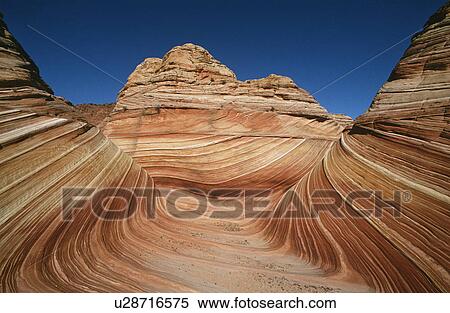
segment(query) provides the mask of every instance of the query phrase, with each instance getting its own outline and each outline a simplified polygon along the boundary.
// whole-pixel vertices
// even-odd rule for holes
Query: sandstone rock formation
[[[243,231],[237,223],[218,220],[213,228],[203,232],[201,223],[175,220],[167,214],[164,204],[156,198],[151,208],[157,212],[157,221],[149,218],[148,207],[139,201],[135,214],[129,219],[113,218],[123,202],[119,199],[112,199],[98,218],[98,201],[67,212],[72,213],[70,220],[62,219],[63,188],[112,188],[118,194],[122,189],[133,190],[145,187],[154,188],[154,180],[126,154],[122,152],[96,128],[75,117],[79,114],[63,99],[55,106],[56,99],[44,84],[34,68],[34,74],[15,84],[9,82],[3,91],[11,97],[0,104],[0,208],[0,291],[129,291],[268,290],[328,291],[343,287],[339,282],[329,282],[328,287],[321,284],[321,280],[312,276],[303,283],[299,274],[307,267],[291,256],[274,256],[271,252],[244,260],[249,242],[258,242],[258,236],[230,235]],[[21,71],[21,66],[11,62],[9,68],[12,73]],[[27,56],[18,52],[18,59],[32,63]],[[20,47],[6,30],[2,35],[7,35],[16,48]],[[283,266],[290,267],[284,276],[278,277]],[[229,236],[217,237],[217,231],[230,232]],[[353,284],[344,285],[347,290],[358,290]],[[14,93],[23,87],[23,99]],[[84,189],[83,194],[89,195],[89,189]],[[77,203],[70,203],[71,208]]]
[[[0,291],[394,291],[450,291],[449,262],[450,194],[450,151],[448,113],[450,95],[447,39],[450,34],[450,15],[448,4],[429,20],[423,31],[414,38],[410,47],[368,111],[351,126],[346,118],[330,114],[288,78],[277,76],[246,82],[239,82],[233,73],[202,48],[189,44],[174,48],[162,59],[148,59],[131,74],[102,133],[98,129],[76,118],[71,106],[61,100],[60,106],[39,77],[36,67],[22,64],[33,64],[7,30],[2,33],[1,43],[8,42],[18,61],[0,59],[13,72],[25,73],[24,78],[2,78],[0,85],[12,100],[0,102]],[[98,199],[71,211],[71,220],[62,220],[62,188],[75,186],[93,188],[110,187],[115,195],[131,200],[125,212],[132,213],[126,220],[117,217],[124,203],[120,198],[111,198],[102,212]],[[269,189],[265,211],[256,216],[211,216],[228,200],[243,202],[243,188],[261,197],[264,189]],[[167,188],[182,188],[183,197],[175,204],[182,210],[192,210],[197,204],[190,197],[219,188],[229,188],[221,193],[210,193],[205,214],[196,214],[193,219],[177,219],[167,210],[172,200],[161,197]],[[151,186],[150,204],[157,218],[150,218],[145,202],[133,200],[121,187],[133,190]],[[38,94],[36,102],[30,102],[29,94]],[[22,87],[26,92],[15,95]]]
[[[311,191],[318,189],[334,189],[347,201],[344,205],[344,218],[334,219],[320,211],[320,219],[312,220],[269,221],[260,223],[269,239],[277,246],[288,245],[301,257],[330,273],[345,273],[358,272],[368,284],[377,290],[394,291],[448,291],[450,284],[449,268],[450,190],[450,170],[449,112],[450,104],[450,70],[449,65],[450,47],[447,42],[450,35],[450,7],[448,3],[429,19],[423,30],[413,38],[411,45],[375,98],[368,112],[359,117],[350,131],[345,131],[319,164],[294,186],[307,205],[304,210],[314,210],[310,197]],[[348,195],[353,191],[375,190],[380,193],[374,197],[374,206],[366,201],[348,202]],[[396,190],[408,191],[406,199],[397,198],[393,201],[387,201]],[[380,218],[366,212],[368,208],[380,209],[383,205],[387,209]],[[283,209],[287,204],[283,198],[276,209]],[[401,208],[401,215],[396,217],[392,210]],[[305,238],[316,238],[311,241]]]
[[[242,81],[237,80],[233,72],[214,58],[210,53],[200,46],[189,43],[172,48],[162,59],[156,58],[149,58],[139,65],[131,75],[119,95],[116,110],[143,108],[184,108],[207,109],[220,109],[228,106],[241,110],[271,111],[291,114],[341,119],[345,122],[351,122],[350,117],[329,114],[315,99],[304,90],[298,87],[290,78],[273,74],[261,79]]]
[[[298,255],[300,259],[322,270],[327,277],[352,282],[363,281],[375,290],[392,291],[449,290],[448,232],[449,226],[448,170],[445,164],[449,164],[448,121],[449,96],[448,47],[446,43],[449,32],[448,7],[444,7],[426,25],[423,32],[415,36],[410,47],[366,114],[357,119],[357,124],[348,131],[323,109],[316,106],[313,99],[294,85],[288,78],[278,79],[273,77],[245,83],[237,82],[232,72],[223,68],[202,49],[190,44],[174,48],[162,59],[148,59],[135,70],[119,96],[117,107],[105,129],[106,135],[151,174],[158,186],[188,186],[208,190],[219,187],[234,188],[269,188],[273,190],[270,208],[282,216],[295,201],[301,201],[300,213],[304,215],[318,214],[316,219],[278,218],[256,220],[248,227],[254,232],[263,234],[272,247]],[[336,191],[342,199],[341,215],[336,219],[331,205],[313,206],[314,190]],[[353,192],[377,191],[370,200],[350,202]],[[396,77],[420,83],[420,89],[413,89],[403,81],[393,81]],[[411,202],[402,201],[393,192],[406,190]],[[199,61],[205,59],[218,68],[215,72]],[[296,95],[284,98],[275,96],[279,87],[283,94]],[[286,111],[285,101],[299,103]],[[365,212],[370,210],[383,212],[381,217]],[[239,92],[246,84],[252,85],[243,94]],[[199,51],[209,57],[191,57]],[[291,191],[301,196],[299,200],[293,199]],[[395,216],[395,209],[403,211],[400,217]],[[392,94],[385,96],[388,85]]]

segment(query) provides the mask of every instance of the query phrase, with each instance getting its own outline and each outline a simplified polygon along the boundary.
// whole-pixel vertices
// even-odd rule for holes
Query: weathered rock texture
[[[352,120],[347,116],[329,114],[310,94],[297,86],[290,78],[273,74],[261,79],[242,81],[237,80],[236,75],[228,68],[215,59],[208,51],[199,46],[189,43],[172,48],[162,59],[156,58],[148,58],[131,74],[126,85],[119,94],[116,110],[150,108],[184,108],[207,109],[220,109],[228,106],[241,110],[271,111],[283,113],[341,119],[347,122]]]
[[[148,59],[131,75],[104,130],[108,139],[96,128],[84,122],[48,115],[53,100],[25,110],[0,107],[0,290],[5,291],[391,291],[450,291],[449,263],[450,193],[450,145],[448,134],[449,77],[447,44],[436,44],[450,36],[450,17],[447,5],[431,19],[412,44],[369,110],[352,126],[321,108],[306,92],[298,88],[287,78],[273,77],[251,82],[238,82],[231,71],[210,56],[204,49],[191,45],[174,48],[162,59]],[[116,218],[123,203],[118,197],[110,200],[102,212],[98,200],[72,211],[72,221],[61,220],[62,188],[71,186],[99,188],[110,187],[118,194],[121,186],[135,191],[143,187],[156,187],[150,195],[151,208],[156,211],[156,219],[151,219],[143,201],[136,202],[136,209],[128,219]],[[178,219],[169,214],[167,209],[172,200],[161,197],[166,187],[182,187],[184,196],[198,195],[216,188],[234,188],[208,194],[209,202],[205,214],[194,214],[195,219]],[[261,189],[270,189],[265,216],[210,216],[225,203],[224,195],[242,202],[243,194],[235,190],[258,189],[257,195],[262,196]],[[198,204],[188,196],[176,201],[179,210],[192,210]],[[420,81],[424,94],[403,85],[414,79]],[[440,65],[428,71],[416,64],[429,64],[423,56]]]

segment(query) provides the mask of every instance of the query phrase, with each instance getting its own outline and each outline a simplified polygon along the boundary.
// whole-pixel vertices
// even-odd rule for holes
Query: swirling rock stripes
[[[383,199],[375,204],[354,202],[353,209],[364,214],[366,209],[379,210],[383,215],[377,218],[373,214],[369,214],[365,219],[380,232],[391,242],[401,249],[402,253],[408,255],[419,268],[422,263],[428,263],[426,272],[428,276],[420,285],[425,287],[432,276],[441,282],[435,288],[430,284],[429,288],[436,290],[441,288],[445,291],[448,287],[448,275],[447,271],[448,265],[448,247],[446,243],[447,234],[445,230],[448,223],[449,213],[445,203],[441,202],[390,177],[386,173],[372,168],[341,147],[337,145],[327,157],[329,161],[327,164],[328,176],[334,187],[344,197],[350,192],[357,190],[374,190],[382,193]],[[393,199],[395,190],[409,190],[412,198],[411,203],[397,203],[393,206],[389,205],[383,209],[379,208],[386,202]],[[414,291],[419,291],[417,281],[407,287]],[[393,265],[393,267],[401,266],[398,271],[405,269],[405,262]],[[395,216],[392,210],[400,210],[401,216]],[[433,241],[433,247],[428,246]],[[403,280],[410,277],[410,273]],[[387,266],[382,270],[387,271]]]
[[[450,149],[448,137],[449,125],[449,47],[447,43],[450,30],[450,8],[447,4],[431,17],[423,31],[415,36],[410,47],[374,100],[368,112],[357,118],[355,125],[342,133],[340,140],[336,142],[320,163],[294,187],[306,205],[302,211],[312,211],[311,199],[313,190],[328,189],[335,190],[344,201],[343,210],[344,218],[332,218],[323,212],[319,212],[320,220],[298,221],[291,219],[266,221],[258,224],[267,239],[278,247],[285,245],[292,246],[301,258],[337,276],[349,271],[359,274],[367,284],[378,291],[448,291],[450,287],[449,264],[449,229],[450,225],[449,180]],[[368,190],[380,192],[369,200],[348,201],[352,192]],[[392,201],[395,191],[408,191],[409,199],[398,198]],[[319,238],[327,249],[322,249],[321,244],[308,242],[307,238]],[[276,204],[276,209],[283,210],[289,204],[282,201]],[[383,212],[377,217],[370,213],[375,211]],[[400,216],[395,216],[395,210],[401,210]],[[328,213],[335,212],[331,208]],[[332,235],[328,239],[325,234]]]
[[[79,121],[67,120],[60,124],[45,128],[34,127],[60,118],[41,116],[15,111],[0,114],[0,124],[4,125],[5,134],[12,133],[16,125],[7,123],[13,116],[18,117],[20,112],[29,125],[19,125],[24,134],[16,140],[7,142],[0,151],[2,176],[0,188],[0,205],[2,209],[0,219],[0,286],[2,291],[181,291],[208,290],[298,290],[354,290],[365,286],[328,281],[326,288],[320,271],[288,256],[279,255],[262,242],[254,231],[245,227],[242,221],[211,220],[206,217],[191,221],[175,220],[168,215],[160,198],[155,199],[158,219],[148,219],[147,210],[140,202],[135,214],[128,219],[108,221],[99,219],[89,207],[74,210],[72,221],[62,221],[61,200],[61,188],[70,186],[99,188],[106,187],[134,189],[144,187],[155,187],[153,180],[140,166],[103,136],[98,129]],[[116,199],[108,203],[104,214],[111,215],[122,203]],[[303,140],[293,139],[293,147],[301,147]],[[203,146],[205,138],[201,137],[194,140],[197,145],[189,148],[197,149],[199,139]],[[274,287],[268,283],[278,279],[282,275],[283,279]],[[262,138],[270,143],[274,138]],[[95,209],[101,204],[93,203]]]
[[[0,65],[21,76],[0,82],[0,291],[68,291],[72,292],[129,291],[324,291],[444,292],[450,291],[449,259],[450,197],[450,156],[448,102],[450,98],[447,38],[450,32],[449,9],[447,4],[429,20],[423,31],[413,38],[412,44],[376,97],[370,109],[352,124],[344,117],[330,114],[288,78],[274,75],[257,81],[239,82],[231,71],[202,48],[190,44],[174,48],[162,59],[148,59],[131,75],[102,131],[84,122],[65,101],[54,96],[39,77],[37,70],[9,33],[5,32],[8,54],[19,55]],[[233,201],[244,203],[243,189],[271,189],[265,210],[250,218],[244,215],[213,218],[212,214],[226,202],[215,188],[226,188]],[[70,219],[62,219],[63,189],[69,187],[100,189],[107,186],[114,196],[103,202],[84,189],[83,193],[93,201],[92,206],[70,202]],[[193,195],[209,192],[206,213],[198,213]],[[148,203],[123,192],[151,188]],[[191,219],[179,219],[167,210],[172,205],[191,213]],[[161,197],[167,187],[181,189],[182,197],[177,200]],[[125,218],[117,218],[120,211],[130,214]]]
[[[149,113],[146,108],[123,111],[116,111],[110,116],[109,121],[105,126],[104,133],[114,140],[122,140],[128,137],[131,140],[148,135],[178,134],[251,136],[256,137],[272,137],[305,138],[332,140],[337,140],[345,126],[331,119],[312,119],[270,112],[244,111],[232,108],[220,110],[186,109],[153,109]]]

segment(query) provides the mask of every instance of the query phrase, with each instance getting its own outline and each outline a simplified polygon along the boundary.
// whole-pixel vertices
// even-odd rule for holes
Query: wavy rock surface
[[[350,131],[344,131],[339,139],[321,161],[293,187],[306,205],[300,208],[300,212],[315,212],[321,218],[309,220],[271,220],[258,223],[268,238],[277,246],[288,246],[302,258],[332,274],[352,275],[356,271],[369,286],[380,291],[449,291],[450,285],[449,267],[450,191],[449,181],[450,145],[449,137],[450,79],[448,39],[450,35],[450,8],[448,4],[430,18],[423,31],[414,37],[410,46],[392,73],[388,81],[379,91],[367,113],[359,117]],[[310,192],[318,189],[336,190],[344,201],[340,214],[345,218],[332,218],[334,207],[325,205],[313,206]],[[351,192],[373,190],[379,192],[370,200],[348,201]],[[276,210],[285,211],[290,202],[284,199],[276,205]],[[394,198],[394,191],[407,191],[408,199]],[[367,210],[379,210],[383,216],[376,217]],[[400,211],[401,216],[395,216],[395,208]]]
[[[232,72],[201,48],[189,44],[174,48],[162,59],[147,59],[130,77],[104,130],[106,137],[96,128],[71,117],[54,116],[53,97],[38,106],[17,105],[17,99],[0,107],[0,208],[0,287],[2,291],[355,291],[449,291],[450,163],[448,132],[449,77],[446,39],[450,34],[450,19],[447,6],[430,19],[423,31],[413,39],[411,46],[394,71],[389,80],[380,91],[370,109],[352,127],[342,118],[330,114],[287,78],[271,77],[257,81],[238,82]],[[194,219],[178,219],[167,213],[169,202],[161,197],[165,187],[183,187],[183,195],[190,196],[217,188],[234,188],[225,193],[242,204],[243,196],[234,189],[271,189],[266,208],[273,214],[256,218],[210,216],[225,203],[222,194],[210,193],[206,213],[194,215]],[[95,214],[101,205],[94,200],[92,209],[87,206],[74,210],[71,222],[61,219],[62,188],[70,186],[98,188],[111,186],[116,193],[122,187],[134,190],[144,187],[156,187],[150,198],[157,219],[151,219],[143,202],[136,202],[136,211],[127,219],[114,218],[123,205],[118,197],[108,202],[100,220]],[[182,210],[192,210],[197,205],[190,197],[183,197],[175,204]],[[421,82],[426,95],[403,87],[411,78]],[[440,65],[429,71],[417,65],[424,55]],[[27,85],[49,94],[35,76]],[[353,200],[367,191],[378,191],[373,195]],[[394,89],[403,95],[393,99]],[[403,192],[396,199],[393,194],[395,190]]]
[[[281,216],[300,200],[300,215],[316,214],[319,218],[308,219],[290,218],[273,218],[256,220],[246,226],[252,231],[263,235],[273,248],[291,252],[330,279],[364,284],[377,291],[445,291],[449,290],[449,190],[449,150],[448,133],[449,83],[447,38],[449,33],[448,5],[432,17],[421,33],[415,36],[409,49],[377,96],[368,112],[357,119],[357,124],[349,129],[331,117],[316,118],[328,114],[314,106],[298,106],[297,114],[291,114],[282,103],[293,98],[275,99],[270,97],[280,85],[268,83],[264,86],[270,91],[261,98],[264,104],[253,100],[262,85],[257,85],[256,93],[247,89],[243,96],[238,92],[245,84],[237,83],[238,87],[230,88],[226,85],[236,83],[233,73],[221,66],[217,71],[207,70],[193,62],[172,60],[172,52],[183,60],[197,60],[185,51],[204,50],[191,45],[173,48],[163,59],[148,59],[135,70],[119,96],[118,105],[106,128],[106,134],[153,176],[157,185],[195,187],[207,190],[215,187],[238,188],[269,188],[273,190],[270,209]],[[341,200],[340,215],[337,219],[332,205],[315,206],[313,194],[317,190],[335,191]],[[349,202],[355,191],[377,191],[368,199]],[[308,102],[309,96],[299,92],[287,81],[281,86],[300,96],[295,101]],[[405,201],[393,191],[407,191]],[[401,210],[401,217],[395,216],[396,210]],[[382,212],[382,216],[375,216],[374,212]],[[301,199],[296,200],[292,191]],[[270,81],[271,77],[259,81]],[[274,109],[266,110],[273,104]]]
[[[151,208],[139,201],[135,210],[124,208],[131,216],[127,219],[120,219],[115,216],[123,207],[123,203],[118,197],[109,201],[100,213],[101,204],[89,195],[88,189],[81,194],[92,200],[91,208],[88,201],[79,208],[72,207],[70,220],[63,220],[63,188],[92,188],[98,190],[104,187],[111,188],[116,195],[124,190],[136,190],[155,187],[153,179],[131,158],[110,141],[95,127],[77,119],[78,115],[67,102],[54,96],[39,76],[37,69],[4,26],[2,42],[10,42],[10,50],[5,55],[9,58],[12,50],[18,61],[2,59],[10,73],[24,72],[23,79],[13,79],[3,84],[5,97],[0,106],[0,232],[0,290],[4,292],[25,291],[207,291],[233,290],[276,291],[286,290],[307,291],[358,290],[357,286],[350,284],[343,285],[336,281],[323,284],[323,279],[314,275],[317,271],[293,257],[271,252],[258,235],[243,230],[236,221],[216,220],[212,225],[209,220],[182,221],[167,215],[165,204],[158,196],[159,190],[154,190],[150,197]],[[150,218],[149,209],[156,211],[157,220]]]

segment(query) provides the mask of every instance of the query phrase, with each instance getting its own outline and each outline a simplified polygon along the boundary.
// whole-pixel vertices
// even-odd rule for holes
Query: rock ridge
[[[410,47],[406,51],[390,75],[387,81],[380,89],[367,112],[356,119],[356,126],[382,131],[398,132],[402,134],[423,139],[430,139],[442,142],[450,136],[448,127],[450,106],[450,46],[448,42],[448,35],[450,31],[450,7],[448,3],[431,16],[423,29],[412,38]]]
[[[161,58],[146,58],[129,77],[126,84],[119,94],[116,107],[117,111],[128,109],[141,109],[145,107],[220,109],[229,106],[239,110],[274,111],[274,112],[335,119],[347,123],[351,122],[351,118],[338,114],[334,115],[329,113],[305,90],[297,86],[291,78],[284,76],[273,74],[263,78],[243,81],[238,80],[233,71],[218,61],[204,48],[190,43],[174,47]]]
[[[60,97],[55,96],[52,90],[44,81],[40,76],[39,69],[20,44],[9,31],[1,13],[0,14],[0,107],[7,109],[17,109],[29,111],[39,114],[46,114],[84,120],[77,110],[67,101]]]

